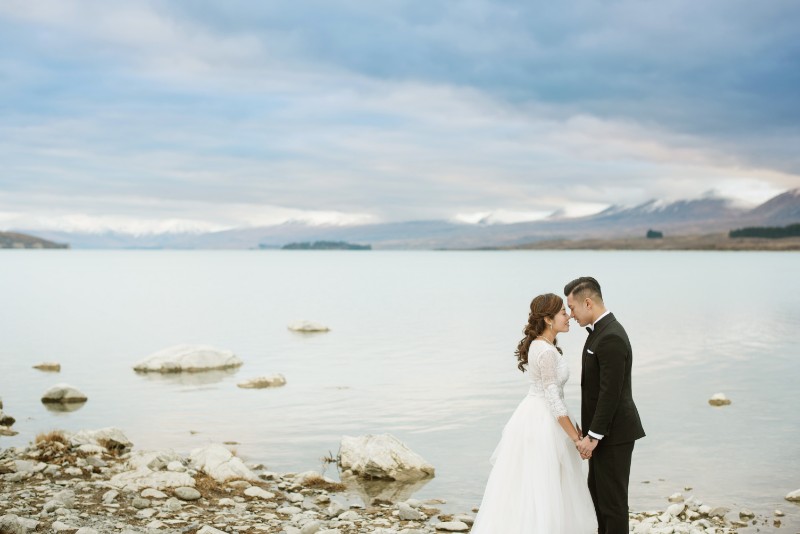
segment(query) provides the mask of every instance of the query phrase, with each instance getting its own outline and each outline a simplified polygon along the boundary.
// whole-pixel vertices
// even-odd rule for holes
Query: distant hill
[[[0,248],[11,249],[64,249],[69,248],[69,245],[54,242],[26,234],[9,232],[0,232]]]
[[[342,241],[350,243],[371,243],[374,249],[425,249],[490,248],[521,245],[540,241],[586,239],[613,239],[641,237],[650,229],[657,228],[666,237],[684,235],[704,235],[728,232],[733,229],[756,226],[783,226],[800,222],[800,189],[795,189],[781,194],[753,209],[742,208],[725,199],[712,197],[671,202],[652,200],[633,207],[614,206],[594,215],[577,218],[567,218],[556,215],[543,220],[511,224],[470,224],[441,220],[415,221],[349,226],[332,226],[289,223],[273,226],[236,229],[205,234],[164,234],[137,236],[116,233],[94,234],[70,234],[55,232],[36,232],[41,236],[54,241],[67,241],[77,248],[159,248],[182,249],[240,249],[279,248],[286,243],[323,241]]]

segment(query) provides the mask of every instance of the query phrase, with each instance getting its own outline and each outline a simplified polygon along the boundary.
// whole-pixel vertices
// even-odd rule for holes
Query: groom
[[[600,285],[593,277],[581,277],[567,284],[564,290],[572,317],[590,332],[583,350],[581,384],[581,422],[586,436],[576,444],[582,456],[589,457],[588,485],[598,519],[598,534],[627,534],[629,530],[628,505],[628,486],[634,441],[645,436],[638,412],[633,400],[631,383],[632,349],[624,328],[604,306]]]

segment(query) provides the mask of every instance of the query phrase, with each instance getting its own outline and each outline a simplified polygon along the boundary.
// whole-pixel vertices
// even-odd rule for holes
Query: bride
[[[527,326],[516,352],[519,369],[526,373],[531,383],[529,393],[521,402],[506,425],[491,460],[493,465],[478,514],[471,530],[471,534],[594,534],[597,529],[596,516],[582,467],[581,457],[575,446],[582,435],[569,416],[563,395],[563,387],[569,377],[568,362],[557,345],[556,334],[569,331],[569,318],[561,298],[554,294],[543,294],[532,299]]]

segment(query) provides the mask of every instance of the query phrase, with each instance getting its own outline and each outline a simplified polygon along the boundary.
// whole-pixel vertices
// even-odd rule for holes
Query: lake
[[[694,495],[713,506],[746,507],[769,516],[776,507],[787,513],[782,532],[800,526],[800,506],[783,500],[785,494],[800,487],[800,437],[797,414],[800,368],[797,330],[800,324],[800,254],[759,252],[533,251],[486,252],[386,251],[30,251],[0,250],[0,395],[20,435],[0,438],[0,447],[23,445],[45,430],[120,427],[138,448],[171,448],[183,452],[210,442],[235,442],[238,455],[281,472],[324,468],[321,458],[337,452],[341,436],[391,432],[436,467],[437,476],[415,494],[416,498],[446,498],[450,511],[465,512],[478,505],[490,467],[488,461],[506,421],[529,387],[513,356],[533,295],[549,291],[560,293],[566,281],[590,274],[601,282],[607,305],[628,331],[634,350],[633,388],[647,436],[636,444],[630,487],[632,509],[663,509],[670,494]],[[199,343],[232,350],[246,362],[238,371],[166,376],[136,374],[131,366],[153,352],[180,343]],[[587,332],[575,325],[558,339],[571,363],[572,376],[565,392],[571,413],[579,414],[580,351]],[[89,396],[89,402],[75,412],[51,412],[40,403],[41,393],[57,382],[71,383]],[[286,387],[249,391],[235,387],[237,381],[269,373],[285,374]],[[305,335],[286,330],[287,323],[303,318],[331,326],[329,333]],[[60,374],[39,372],[30,366],[50,359],[62,363]],[[716,392],[724,392],[734,403],[718,409],[706,402]],[[327,466],[326,475],[337,477],[334,467]]]

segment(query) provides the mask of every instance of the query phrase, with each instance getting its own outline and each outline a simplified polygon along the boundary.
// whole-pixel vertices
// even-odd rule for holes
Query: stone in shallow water
[[[385,478],[402,481],[409,481],[432,477],[435,472],[435,468],[398,439],[390,434],[356,436],[342,436],[340,448],[341,467],[359,476]]]
[[[235,368],[242,365],[243,361],[230,350],[224,350],[204,345],[193,345],[183,344],[164,349],[152,354],[134,366],[134,370],[138,372],[157,372],[164,373],[187,372],[195,372]]]
[[[726,397],[724,393],[716,393],[708,401],[710,405],[715,406],[723,406],[731,404],[731,400]]]
[[[328,332],[330,328],[322,324],[311,321],[303,320],[299,321],[296,321],[288,325],[288,329],[293,331],[300,332]]]
[[[269,375],[255,378],[244,381],[237,384],[238,388],[253,389],[259,389],[282,386],[286,384],[286,379],[282,374],[278,373],[277,374]]]
[[[785,496],[785,500],[791,501],[794,502],[800,502],[800,488],[789,493]]]
[[[60,372],[61,368],[60,363],[56,362],[43,362],[33,366],[34,369],[51,372]]]
[[[87,396],[76,388],[66,383],[59,383],[47,390],[42,396],[41,401],[44,403],[60,403],[64,404],[77,403],[82,403],[88,400]]]

